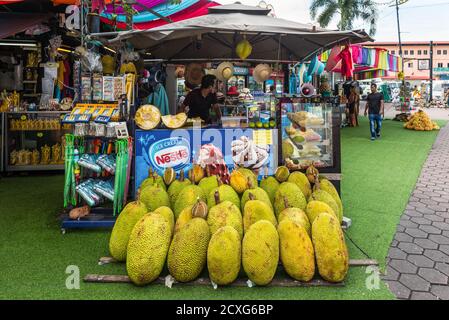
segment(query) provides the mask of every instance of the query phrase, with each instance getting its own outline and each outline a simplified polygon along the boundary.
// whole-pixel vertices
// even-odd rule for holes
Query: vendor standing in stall
[[[181,107],[182,111],[187,113],[189,118],[199,117],[203,120],[208,124],[211,123],[210,109],[213,108],[217,116],[217,120],[221,120],[221,112],[219,107],[217,103],[217,96],[214,89],[215,85],[216,77],[213,75],[205,75],[201,81],[201,86],[193,90],[188,94],[183,102]]]

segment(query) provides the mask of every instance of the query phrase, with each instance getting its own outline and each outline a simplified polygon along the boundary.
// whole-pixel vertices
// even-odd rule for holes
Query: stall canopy
[[[177,22],[149,30],[137,30],[121,32],[114,38],[107,41],[110,43],[129,42],[137,49],[145,49],[156,59],[175,61],[188,61],[194,59],[209,61],[224,59],[239,60],[235,53],[236,44],[245,37],[254,47],[248,60],[294,62],[302,61],[321,50],[329,48],[337,44],[350,43],[360,43],[372,40],[364,30],[345,31],[332,31],[309,25],[268,16],[268,11],[255,7],[234,4],[210,8],[207,15]],[[102,37],[100,33],[95,36]]]
[[[48,20],[51,16],[48,14],[39,14],[17,13],[11,13],[0,13],[0,39],[6,38],[25,31],[31,27]]]

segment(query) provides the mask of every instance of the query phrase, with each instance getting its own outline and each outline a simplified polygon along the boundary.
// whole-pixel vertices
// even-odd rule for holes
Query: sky
[[[402,41],[449,41],[449,1],[441,0],[409,0],[408,2],[400,6],[400,18]],[[274,8],[277,17],[300,22],[313,22],[309,14],[309,7],[312,0],[264,0],[267,4],[271,4]],[[396,13],[395,8],[387,5],[380,5],[377,29],[377,34],[373,37],[377,41],[398,41]],[[354,29],[364,29],[369,30],[369,26],[362,21],[356,21],[354,24]],[[242,4],[253,5],[257,5],[261,0],[239,0]],[[236,2],[236,0],[215,0],[222,4],[228,4]],[[378,3],[388,3],[392,0],[374,0]],[[330,28],[335,29],[338,21],[333,21]]]

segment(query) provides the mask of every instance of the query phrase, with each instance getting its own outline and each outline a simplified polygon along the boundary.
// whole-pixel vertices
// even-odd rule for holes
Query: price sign
[[[271,145],[273,144],[272,137],[272,130],[253,130],[253,140],[255,144],[260,145]]]

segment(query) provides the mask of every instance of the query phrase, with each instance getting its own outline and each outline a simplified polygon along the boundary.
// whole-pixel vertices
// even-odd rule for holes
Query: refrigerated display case
[[[305,98],[287,97],[285,96],[280,98],[279,103],[280,107],[279,109],[281,121],[281,138],[279,142],[281,146],[281,162],[292,171],[306,170],[310,165],[314,165],[323,174],[333,181],[334,181],[338,189],[341,178],[340,122],[339,101],[338,97],[321,98],[323,97]]]
[[[63,111],[25,111],[23,112],[11,112],[5,113],[4,125],[5,131],[4,137],[5,163],[5,169],[7,172],[16,171],[33,171],[64,170],[64,154],[63,137],[65,133],[70,132],[70,126],[61,124],[61,116],[67,113]]]

